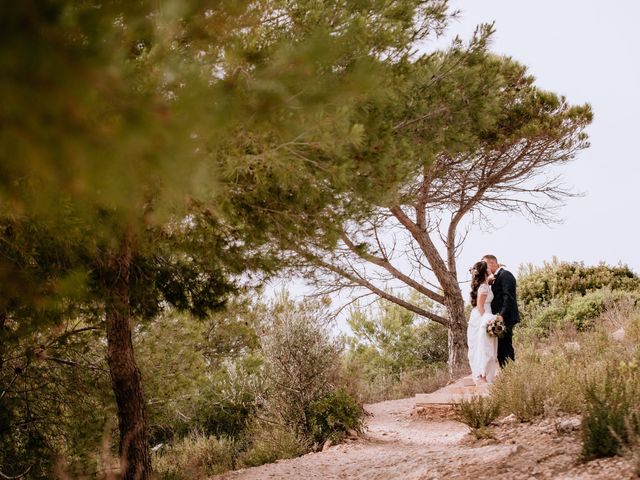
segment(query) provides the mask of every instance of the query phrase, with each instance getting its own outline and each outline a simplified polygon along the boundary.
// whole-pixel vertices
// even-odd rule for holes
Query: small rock
[[[499,420],[499,423],[504,424],[515,423],[517,420],[516,416],[513,414],[511,414]]]
[[[523,451],[524,449],[524,447],[522,445],[518,444],[511,448],[511,454],[515,454]]]
[[[581,425],[581,422],[579,418],[571,418],[565,419],[558,421],[555,426],[558,433],[564,433],[562,434],[570,433],[579,429]]]
[[[357,438],[358,436],[358,432],[352,429],[348,429],[350,430],[347,430],[347,437],[352,438]]]
[[[322,450],[323,452],[329,449],[333,444],[334,443],[330,440],[327,440],[324,444],[322,448]]]

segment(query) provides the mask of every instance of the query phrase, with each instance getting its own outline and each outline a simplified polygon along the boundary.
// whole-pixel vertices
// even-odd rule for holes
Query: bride
[[[471,285],[471,303],[474,308],[471,312],[467,330],[468,352],[469,363],[471,368],[472,377],[476,384],[492,383],[498,370],[497,353],[497,337],[488,334],[486,328],[489,321],[496,317],[491,312],[491,302],[493,298],[493,294],[488,282],[489,273],[486,262],[480,261],[475,264],[470,271],[472,276]]]

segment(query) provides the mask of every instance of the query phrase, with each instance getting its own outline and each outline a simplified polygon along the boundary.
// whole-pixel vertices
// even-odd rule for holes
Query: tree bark
[[[464,313],[464,302],[459,287],[456,292],[452,292],[446,295],[446,307],[450,317],[448,327],[448,364],[450,376],[454,376],[467,369],[468,365],[468,361],[467,352],[468,348],[467,341],[467,323]]]
[[[5,311],[0,311],[0,372],[4,366],[5,344],[5,326],[7,315]]]
[[[132,339],[132,321],[130,312],[129,283],[132,254],[132,238],[125,233],[119,249],[107,253],[106,266],[107,281],[106,322],[108,349],[107,356],[112,386],[117,404],[120,438],[119,453],[121,465],[121,477],[125,480],[146,480],[151,478],[151,465],[147,434],[147,419],[141,375],[135,360]]]

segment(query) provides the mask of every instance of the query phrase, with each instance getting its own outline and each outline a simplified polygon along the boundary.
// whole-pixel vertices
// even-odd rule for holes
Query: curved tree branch
[[[403,307],[416,314],[446,326],[450,323],[446,318],[424,309],[390,293],[383,290],[361,276],[357,275],[324,260],[310,252],[299,249],[295,251],[308,261],[349,280],[354,283],[360,286],[368,289],[380,297]]]

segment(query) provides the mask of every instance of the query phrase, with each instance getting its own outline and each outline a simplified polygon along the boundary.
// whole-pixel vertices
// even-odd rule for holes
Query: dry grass
[[[584,388],[589,382],[602,380],[607,377],[610,366],[633,358],[639,339],[635,332],[640,330],[640,311],[631,305],[617,304],[601,316],[597,322],[599,327],[591,332],[580,333],[570,326],[554,331],[547,339],[536,338],[524,333],[519,336],[516,346],[517,354],[517,361],[506,366],[496,381],[493,392],[502,406],[505,413],[513,413],[520,421],[529,421],[545,414],[545,406],[551,405],[560,412],[569,413],[583,413],[585,406]],[[610,334],[621,327],[628,333],[623,341],[614,340]]]
[[[576,353],[566,347],[554,349],[544,354],[532,347],[524,348],[518,349],[518,360],[507,365],[498,378],[492,390],[494,396],[505,414],[513,414],[521,421],[530,421],[545,414],[545,406],[552,404],[558,409],[566,413],[576,413],[582,410],[581,386],[579,376],[576,371],[571,368],[571,358]]]
[[[514,414],[520,421],[530,421],[538,417],[554,415],[559,412],[582,414],[582,432],[583,454],[585,459],[624,454],[640,460],[640,368],[640,310],[634,304],[621,302],[606,310],[594,323],[599,326],[593,332],[579,333],[566,329],[554,331],[548,338],[542,340],[523,335],[517,347],[517,361],[507,366],[497,380],[492,391],[504,414]],[[612,336],[613,331],[624,332],[624,338]]]
[[[410,397],[420,393],[430,393],[439,389],[451,382],[452,378],[449,373],[447,365],[437,364],[428,368],[406,371],[397,376],[387,375],[379,375],[372,380],[367,381],[354,375],[346,381],[347,387],[351,394],[362,403],[367,404]],[[467,374],[465,369],[452,375],[455,379]]]
[[[271,463],[280,459],[293,458],[308,452],[308,447],[307,442],[299,438],[288,428],[263,422],[256,421],[249,428],[248,432],[250,436],[251,445],[247,450],[240,453],[237,459],[237,467],[240,468],[258,466],[267,463]]]
[[[166,447],[162,452],[152,453],[152,461],[156,475],[160,478],[170,480],[174,479],[203,478],[229,470],[234,467],[235,445],[232,440],[208,436],[198,433],[192,433],[174,444]]]

